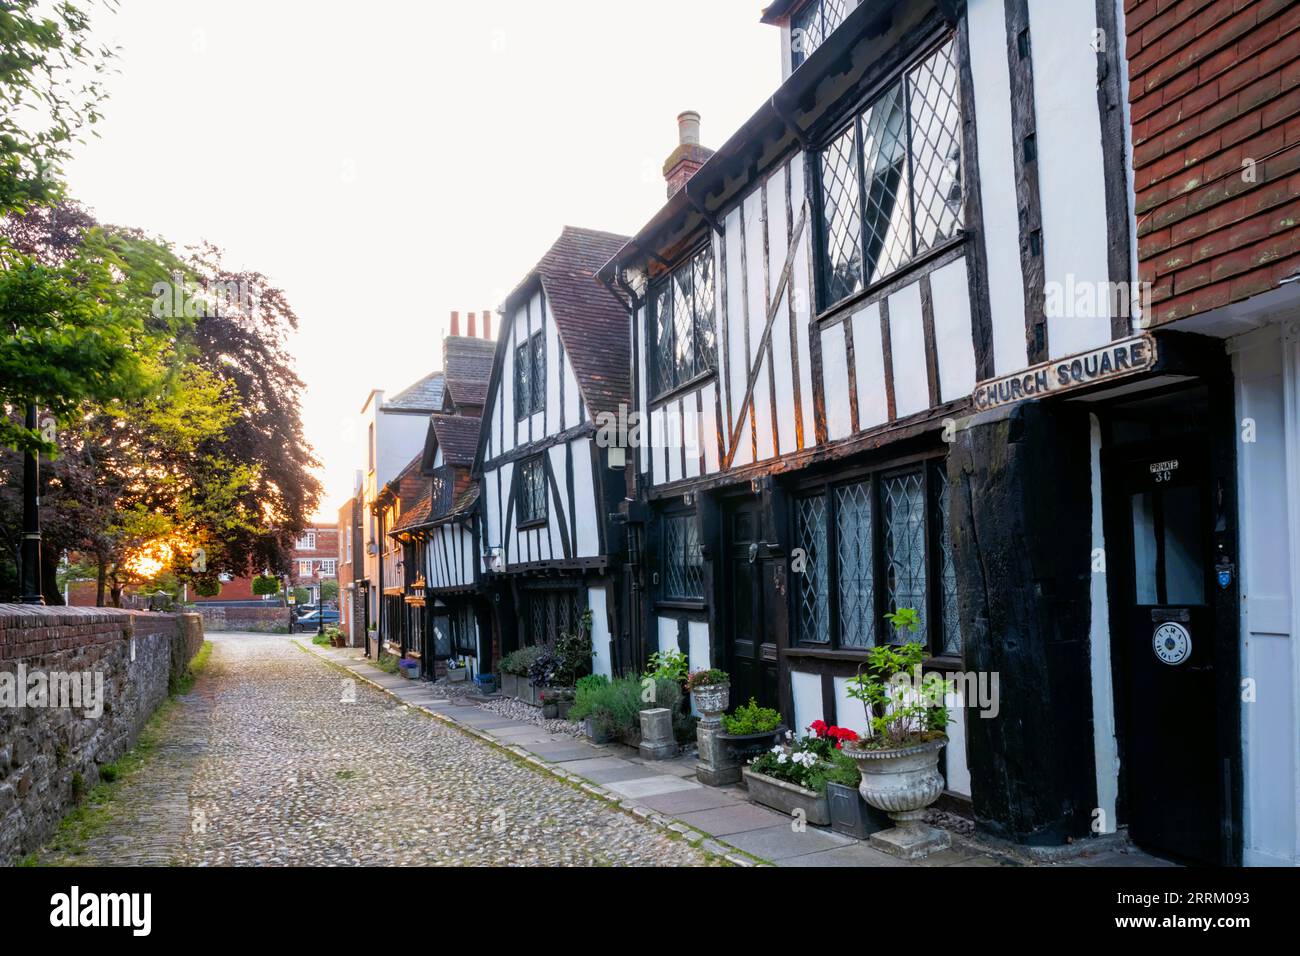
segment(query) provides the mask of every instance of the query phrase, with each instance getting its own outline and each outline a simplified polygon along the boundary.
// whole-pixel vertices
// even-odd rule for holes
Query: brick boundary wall
[[[99,608],[21,606],[0,604],[0,673],[11,690],[16,687],[20,664],[28,676],[54,673],[103,675],[102,715],[86,716],[85,708],[25,707],[26,695],[20,701],[0,695],[0,865],[8,865],[38,846],[51,835],[79,792],[84,794],[100,780],[100,767],[120,757],[135,744],[144,725],[182,675],[203,644],[203,623],[197,614],[159,614]]]
[[[201,615],[204,629],[210,632],[231,632],[238,631],[262,633],[287,633],[290,611],[288,607],[232,607],[201,605],[194,606],[194,612]]]

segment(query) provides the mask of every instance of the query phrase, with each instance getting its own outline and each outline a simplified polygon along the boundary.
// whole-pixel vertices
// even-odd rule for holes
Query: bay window
[[[657,362],[655,370],[657,394],[665,393],[716,367],[714,269],[712,247],[707,245],[652,288],[650,298],[651,341],[655,343]]]

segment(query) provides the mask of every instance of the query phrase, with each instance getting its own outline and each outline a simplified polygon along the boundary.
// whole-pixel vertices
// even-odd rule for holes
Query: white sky
[[[183,246],[205,238],[223,248],[232,267],[259,269],[285,289],[303,324],[293,348],[307,389],[303,400],[306,436],[324,465],[321,516],[332,522],[365,458],[354,422],[371,387],[395,391],[438,367],[449,314],[494,308],[567,224],[627,233],[635,232],[665,201],[661,164],[677,142],[676,115],[687,108],[702,113],[704,144],[718,147],[780,82],[778,29],[758,23],[764,0],[606,0],[417,2],[413,0],[125,0],[117,15],[101,18],[98,37],[123,47],[98,137],[79,148],[67,171],[72,194],[107,222],[144,228]]]

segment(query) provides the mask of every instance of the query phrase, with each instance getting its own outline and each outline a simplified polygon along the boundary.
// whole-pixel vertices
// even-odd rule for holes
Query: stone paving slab
[[[777,826],[789,826],[790,819],[778,813],[748,802],[739,803],[714,809],[675,814],[675,818],[690,826],[716,836],[725,837],[731,834]]]
[[[645,797],[686,790],[703,789],[698,782],[685,780],[669,775],[659,775],[609,784],[607,789],[634,800]]]
[[[581,772],[581,776],[595,783],[603,785],[618,782],[624,782],[634,780],[660,779],[660,776],[648,776],[644,768],[633,765],[629,765],[624,762],[622,766],[605,769],[590,770]],[[565,770],[569,769],[572,764],[564,764]]]
[[[638,802],[651,809],[675,817],[684,813],[721,807],[738,805],[743,803],[733,795],[718,788],[701,787],[696,789],[678,791],[642,798]]]
[[[526,749],[545,760],[554,763],[591,759],[596,756],[592,748],[587,745],[571,741],[567,743],[549,743],[529,744]]]
[[[799,833],[792,829],[790,822],[775,826],[733,834],[726,837],[725,841],[755,856],[778,863],[783,860],[834,848],[856,844],[855,840],[830,832],[809,828]]]
[[[789,867],[908,867],[907,862],[876,850],[865,843],[855,841],[854,845],[838,847],[833,849],[791,857],[781,860],[778,865]]]

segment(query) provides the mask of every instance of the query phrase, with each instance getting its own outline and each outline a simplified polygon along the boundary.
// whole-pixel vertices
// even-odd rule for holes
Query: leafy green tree
[[[321,582],[320,588],[322,597],[325,602],[332,602],[337,600],[339,593],[339,586],[337,580],[330,579],[326,579]]]
[[[252,594],[265,597],[277,595],[280,591],[280,581],[276,577],[269,575],[259,575],[253,579],[252,586]]]

